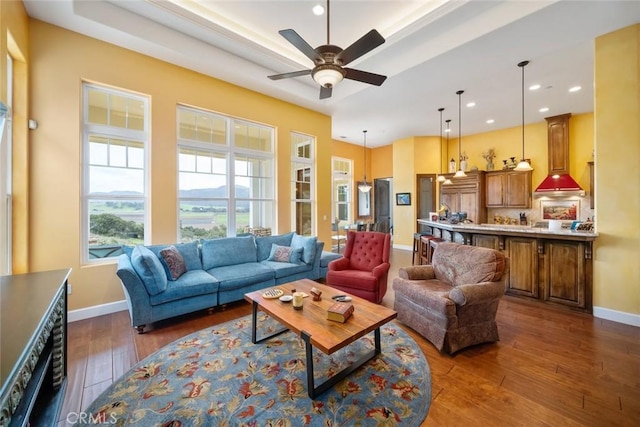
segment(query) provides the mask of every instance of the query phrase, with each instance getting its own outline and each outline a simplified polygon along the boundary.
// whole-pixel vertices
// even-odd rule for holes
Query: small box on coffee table
[[[351,316],[354,311],[354,307],[353,304],[346,302],[335,302],[330,308],[329,306],[327,317],[330,320],[339,322],[343,323]]]

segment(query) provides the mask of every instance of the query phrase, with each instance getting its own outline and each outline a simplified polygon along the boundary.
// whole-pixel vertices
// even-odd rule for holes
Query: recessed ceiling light
[[[490,124],[492,124],[496,121],[493,119],[489,119],[485,121],[487,122],[485,123]]]
[[[537,90],[541,88],[541,85],[539,84],[534,84],[529,87],[529,91],[530,90],[532,91]]]
[[[545,112],[549,111],[549,108],[547,107],[543,107],[539,109],[539,112]]]
[[[574,86],[569,89],[569,92],[576,92],[581,90],[581,86]]]
[[[313,10],[314,15],[319,16],[323,15],[325,11],[324,7],[322,5],[318,4],[317,5],[313,7],[312,12]]]
[[[475,106],[477,104],[474,102],[470,102],[465,105],[470,108]]]

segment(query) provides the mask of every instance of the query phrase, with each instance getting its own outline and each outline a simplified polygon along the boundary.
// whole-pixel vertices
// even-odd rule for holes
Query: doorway
[[[417,218],[429,218],[429,212],[435,211],[436,195],[436,176],[433,174],[418,174],[417,177],[417,214]],[[422,232],[426,231],[426,227],[421,225],[417,227],[417,231]]]
[[[392,198],[391,198],[393,182],[392,184],[392,178],[376,178],[374,181],[374,221],[377,222],[388,221],[389,229],[392,230],[393,220]]]

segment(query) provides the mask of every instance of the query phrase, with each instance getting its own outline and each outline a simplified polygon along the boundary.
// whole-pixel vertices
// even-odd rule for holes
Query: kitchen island
[[[510,258],[510,269],[506,294],[539,302],[591,313],[592,309],[593,270],[592,261],[593,242],[597,237],[597,233],[565,229],[555,230],[526,226],[491,224],[451,224],[447,222],[419,219],[418,224],[427,229],[436,237],[456,243],[492,248],[500,251]]]

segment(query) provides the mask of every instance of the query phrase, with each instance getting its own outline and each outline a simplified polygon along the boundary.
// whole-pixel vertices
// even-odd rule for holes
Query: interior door
[[[389,220],[389,223],[392,224],[391,209],[391,179],[388,178],[384,179],[374,179],[374,220],[376,222],[385,220]]]
[[[417,189],[418,187],[417,196],[417,218],[429,218],[429,212],[433,212],[436,211],[435,206],[435,175],[431,174],[417,174]],[[424,226],[419,226],[417,231],[423,231]]]

